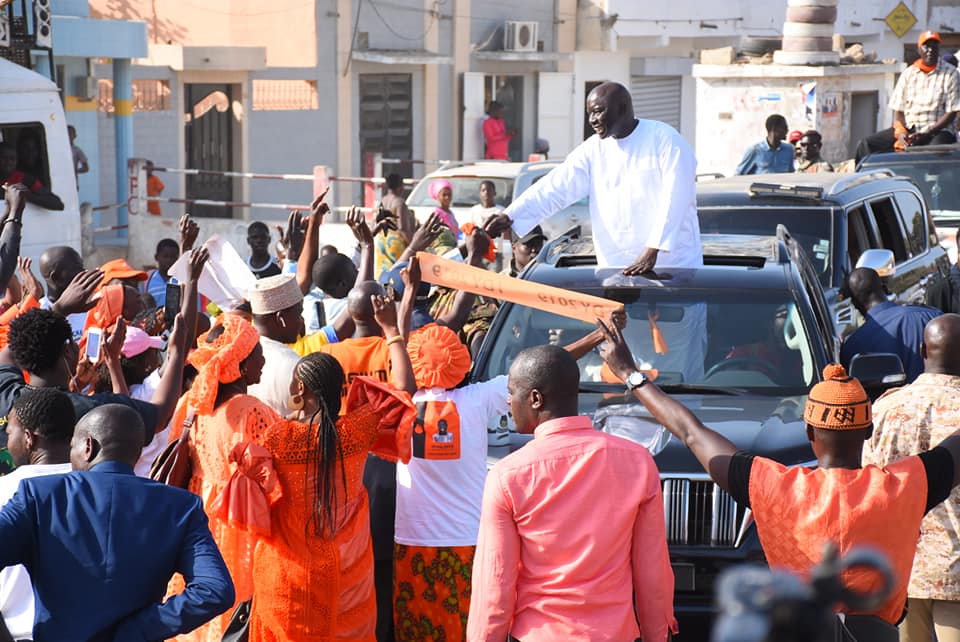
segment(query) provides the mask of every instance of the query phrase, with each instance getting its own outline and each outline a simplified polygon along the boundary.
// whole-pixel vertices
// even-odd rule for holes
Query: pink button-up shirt
[[[537,426],[533,442],[499,462],[487,476],[473,575],[472,593],[468,623],[468,641],[502,642],[510,633],[522,642],[558,641],[629,642],[642,635],[645,642],[661,642],[676,625],[672,606],[674,582],[665,536],[663,506],[658,471],[648,451],[637,443],[596,431],[589,418],[576,416],[553,420]]]

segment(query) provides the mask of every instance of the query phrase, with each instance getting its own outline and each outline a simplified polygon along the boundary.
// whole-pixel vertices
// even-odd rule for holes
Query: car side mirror
[[[856,264],[855,268],[870,268],[877,272],[881,278],[889,277],[895,275],[895,258],[893,252],[887,249],[868,249],[862,253]]]
[[[900,386],[906,383],[906,377],[902,363],[898,355],[890,353],[867,353],[854,356],[850,365],[849,375],[859,380],[873,401],[890,388]]]

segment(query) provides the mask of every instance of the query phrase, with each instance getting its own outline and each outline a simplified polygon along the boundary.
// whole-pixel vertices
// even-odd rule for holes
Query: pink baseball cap
[[[143,353],[150,348],[163,349],[165,342],[161,337],[150,335],[138,327],[128,325],[126,329],[126,336],[120,353],[127,358],[133,358]]]

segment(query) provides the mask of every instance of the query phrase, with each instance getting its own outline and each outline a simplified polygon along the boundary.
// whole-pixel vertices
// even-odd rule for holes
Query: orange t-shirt
[[[164,183],[155,175],[150,175],[147,180],[147,196],[159,196],[165,187]],[[151,215],[160,216],[162,215],[160,203],[155,201],[147,201],[147,210]]]
[[[389,347],[383,337],[373,336],[374,337],[351,338],[335,343],[322,346],[320,351],[329,354],[338,360],[345,374],[345,383],[342,390],[340,416],[344,415],[346,411],[346,399],[350,384],[355,377],[366,376],[382,382],[388,382],[390,378],[390,368]]]

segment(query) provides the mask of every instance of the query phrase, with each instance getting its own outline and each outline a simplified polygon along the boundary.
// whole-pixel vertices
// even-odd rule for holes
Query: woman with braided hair
[[[374,311],[390,349],[393,386],[363,376],[348,383],[337,359],[325,353],[308,354],[296,364],[291,384],[289,407],[295,410],[289,419],[273,423],[265,432],[261,443],[271,452],[282,496],[271,508],[271,533],[259,540],[253,560],[254,596],[249,629],[249,642],[285,642],[343,640],[375,642],[376,608],[367,493],[361,480],[368,452],[390,460],[409,461],[412,425],[416,412],[408,393],[415,386],[409,357],[397,327],[395,306],[383,296],[373,296]],[[342,389],[349,384],[345,413],[340,417]]]

